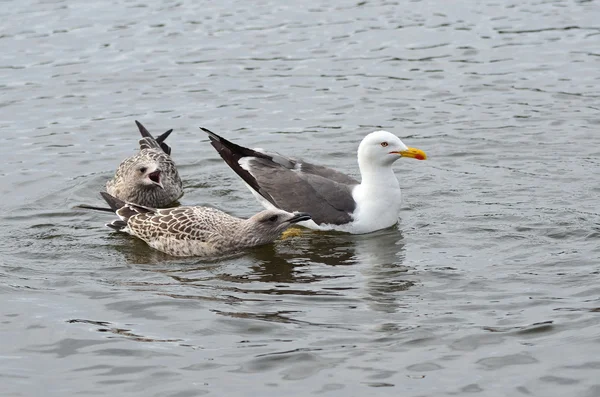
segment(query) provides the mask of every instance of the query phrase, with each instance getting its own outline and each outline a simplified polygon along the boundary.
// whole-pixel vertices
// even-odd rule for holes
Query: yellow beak
[[[424,151],[420,150],[421,149],[413,148],[409,147],[406,151],[393,152],[403,157],[414,158],[418,160],[426,160],[427,156]]]

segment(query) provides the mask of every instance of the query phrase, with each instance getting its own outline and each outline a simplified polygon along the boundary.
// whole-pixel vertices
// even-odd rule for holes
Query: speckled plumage
[[[140,123],[136,121],[142,137],[139,141],[140,151],[136,154],[123,160],[116,171],[115,176],[106,183],[107,193],[123,201],[135,203],[139,205],[157,208],[166,207],[178,200],[183,194],[182,182],[180,178],[175,164],[170,156],[171,148],[163,142],[172,130],[168,131],[155,139]]]
[[[140,238],[153,248],[174,256],[191,256],[214,257],[234,252],[246,248],[271,243],[285,230],[294,223],[309,220],[310,216],[305,213],[291,213],[281,210],[265,210],[248,219],[237,218],[215,208],[195,206],[182,206],[173,208],[155,209],[124,202],[106,193],[100,193],[120,219],[114,221],[106,226]]]

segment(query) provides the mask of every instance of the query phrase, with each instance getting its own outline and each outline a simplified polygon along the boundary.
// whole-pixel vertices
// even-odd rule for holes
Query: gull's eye
[[[140,173],[144,174],[147,170],[147,167],[143,167],[139,168]]]
[[[270,222],[275,222],[278,218],[278,216],[276,215],[274,215],[272,216],[268,219]]]
[[[389,145],[388,142],[384,142],[386,141],[382,142],[379,144],[383,147],[387,147]]]

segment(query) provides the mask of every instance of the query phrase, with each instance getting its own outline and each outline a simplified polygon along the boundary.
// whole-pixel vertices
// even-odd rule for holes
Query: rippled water
[[[598,211],[600,156],[600,11],[596,1],[547,1],[275,2],[213,2],[171,1],[135,2],[37,1],[2,2],[0,36],[0,169],[3,218],[0,227],[0,331],[0,382],[5,396],[137,395],[186,397],[204,395],[304,396],[314,394],[354,396],[522,395],[594,397],[600,395],[600,216]],[[404,192],[404,210],[398,227],[363,236],[312,232],[213,263],[168,257],[127,236],[119,235],[102,226],[111,216],[73,209],[80,203],[100,204],[98,193],[121,159],[136,150],[136,118],[156,133],[175,128],[169,140],[186,186],[183,204],[211,204],[242,217],[261,209],[244,186],[218,157],[198,127],[204,126],[245,145],[263,147],[307,158],[356,175],[355,149],[363,135],[383,127],[429,153],[429,161],[399,160],[395,168]]]

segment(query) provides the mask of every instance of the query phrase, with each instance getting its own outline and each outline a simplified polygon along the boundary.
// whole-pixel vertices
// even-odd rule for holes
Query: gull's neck
[[[359,161],[359,167],[361,174],[361,186],[373,188],[384,188],[385,190],[392,189],[398,189],[399,185],[398,181],[394,173],[391,165],[367,164],[369,163]]]
[[[391,226],[397,223],[401,205],[401,195],[399,183],[392,169],[391,164],[386,166],[369,164],[359,161],[359,165],[362,177],[361,184],[355,187],[352,194],[357,206],[353,214],[353,223],[350,230],[354,233],[367,233]]]
[[[238,246],[246,247],[250,247],[270,242],[275,239],[271,239],[269,235],[257,230],[257,226],[254,220],[249,218],[241,220],[233,234],[232,238]]]
[[[232,223],[232,228],[229,236],[237,245],[245,246],[249,244],[248,240],[252,237],[252,233],[253,225],[251,219],[243,219],[237,218],[235,223]]]

